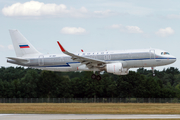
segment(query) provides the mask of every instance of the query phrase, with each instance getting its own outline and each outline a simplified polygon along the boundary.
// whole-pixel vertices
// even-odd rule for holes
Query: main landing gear
[[[98,81],[101,80],[101,76],[99,75],[92,74],[91,78],[93,79],[97,79]]]

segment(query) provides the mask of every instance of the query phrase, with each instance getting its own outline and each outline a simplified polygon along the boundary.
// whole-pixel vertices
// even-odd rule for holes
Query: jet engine
[[[106,70],[108,73],[112,73],[118,75],[127,75],[129,73],[129,69],[127,68],[123,68],[123,67],[122,63],[110,63],[112,64],[107,64],[106,66]]]

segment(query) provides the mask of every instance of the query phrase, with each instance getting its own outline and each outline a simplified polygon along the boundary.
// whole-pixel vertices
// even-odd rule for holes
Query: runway
[[[96,114],[0,114],[0,120],[52,120],[69,119],[149,119],[147,118],[151,119],[160,118],[158,119],[169,118],[180,118],[180,115],[175,115],[163,114],[153,114],[155,115],[149,114],[151,115],[145,114],[127,114]]]

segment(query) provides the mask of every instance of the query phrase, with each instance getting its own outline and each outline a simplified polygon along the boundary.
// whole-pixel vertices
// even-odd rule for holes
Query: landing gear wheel
[[[101,80],[101,76],[99,75],[97,75],[96,78],[98,81]]]
[[[94,79],[96,79],[96,75],[94,74],[92,74],[91,78]]]

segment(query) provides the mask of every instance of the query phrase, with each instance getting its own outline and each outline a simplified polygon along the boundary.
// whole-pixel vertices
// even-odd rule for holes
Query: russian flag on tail
[[[19,45],[20,48],[30,48],[29,45]]]

